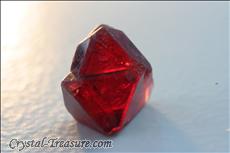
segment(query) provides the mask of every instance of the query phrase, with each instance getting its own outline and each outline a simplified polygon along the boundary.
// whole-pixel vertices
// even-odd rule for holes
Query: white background
[[[229,71],[228,65],[229,51],[228,46],[229,42],[228,35],[229,22],[228,2],[84,2],[33,2],[29,3],[17,2],[2,2],[1,23],[1,44],[1,70],[2,74],[1,81],[1,130],[2,134],[1,145],[3,152],[12,151],[8,146],[9,142],[13,137],[21,140],[32,139],[38,140],[45,136],[53,138],[58,137],[62,139],[112,139],[114,147],[106,151],[131,151],[174,152],[184,151],[188,152],[197,151],[201,152],[222,151],[229,151],[229,119],[228,115],[229,111],[228,83]],[[106,137],[76,122],[67,111],[64,105],[60,85],[61,81],[69,71],[72,58],[78,42],[84,38],[93,27],[101,23],[108,24],[124,31],[128,36],[147,58],[153,67],[155,86],[148,103],[142,111],[136,116],[134,120],[117,135],[112,137]],[[42,152],[46,151],[55,152],[59,151],[68,152],[62,148],[43,148],[43,150],[29,148],[23,151]],[[86,152],[91,150],[82,149],[69,149],[70,152]],[[104,151],[106,150],[93,150],[94,151]]]

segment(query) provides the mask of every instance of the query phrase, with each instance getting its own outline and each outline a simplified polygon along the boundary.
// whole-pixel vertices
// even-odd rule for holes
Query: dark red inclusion
[[[122,31],[118,30],[106,25],[100,25],[91,32],[86,39],[79,44],[74,56],[71,67],[71,71],[62,82],[62,89],[66,108],[72,115],[75,119],[105,134],[112,134],[118,131],[134,117],[144,105],[149,98],[153,84],[152,75],[152,70],[151,66],[144,56],[140,52]]]

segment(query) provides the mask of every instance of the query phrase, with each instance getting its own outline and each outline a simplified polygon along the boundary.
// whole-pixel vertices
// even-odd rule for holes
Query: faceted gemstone
[[[76,120],[105,134],[113,134],[121,129],[137,114],[147,101],[150,95],[153,83],[151,66],[147,60],[122,31],[118,30],[106,25],[100,25],[90,32],[86,39],[83,40],[78,46],[75,53],[70,70],[71,71],[61,83],[65,105],[67,109]]]

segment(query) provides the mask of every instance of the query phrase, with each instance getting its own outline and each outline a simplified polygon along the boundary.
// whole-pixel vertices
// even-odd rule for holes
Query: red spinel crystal
[[[118,131],[128,123],[139,111],[144,105],[149,98],[153,84],[152,75],[152,70],[151,66],[144,56],[140,52],[122,31],[118,30],[106,25],[100,25],[91,32],[86,39],[79,44],[76,50],[71,67],[71,71],[61,83],[65,105],[68,110],[76,120],[89,126],[105,134],[112,134]]]

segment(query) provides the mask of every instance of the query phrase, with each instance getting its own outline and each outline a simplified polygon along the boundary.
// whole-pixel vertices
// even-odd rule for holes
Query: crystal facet
[[[112,134],[118,131],[123,127],[135,116],[148,100],[150,95],[153,83],[151,66],[144,56],[140,52],[122,31],[118,30],[106,25],[100,25],[93,30],[78,46],[73,59],[70,71],[71,71],[64,79],[61,84],[62,88],[65,105],[67,109],[76,120],[89,126],[105,134]]]

